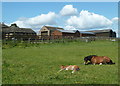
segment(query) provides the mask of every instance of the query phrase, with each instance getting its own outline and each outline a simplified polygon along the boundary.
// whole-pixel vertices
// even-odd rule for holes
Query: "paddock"
[[[3,54],[2,62],[3,60],[3,68],[2,72],[3,77],[2,78],[3,84],[118,84],[118,43],[117,41],[113,42],[111,41],[106,40],[102,41],[92,41],[89,43],[87,43],[79,41],[70,42],[60,43],[49,43],[43,44],[45,43],[33,44],[29,44],[27,45],[23,43],[15,45],[17,46],[4,45],[7,47],[4,47],[2,52]],[[111,57],[111,59],[117,64],[113,65],[87,65],[87,66],[83,64],[84,60],[84,56],[90,55],[92,54],[103,55]],[[81,70],[71,75],[71,71],[63,71],[58,74],[55,73],[59,70],[59,66],[61,65],[76,65],[80,66]]]

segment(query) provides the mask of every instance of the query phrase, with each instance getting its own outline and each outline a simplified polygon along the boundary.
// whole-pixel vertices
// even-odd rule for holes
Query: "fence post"
[[[23,38],[22,37],[20,41],[23,42]]]
[[[28,43],[30,43],[30,39],[32,38],[28,38]]]
[[[42,44],[44,41],[43,36],[42,38]]]

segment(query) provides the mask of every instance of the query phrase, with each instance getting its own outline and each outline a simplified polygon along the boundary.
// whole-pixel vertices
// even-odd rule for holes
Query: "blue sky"
[[[38,31],[43,25],[60,26],[64,28],[65,27],[66,27],[70,29],[76,29],[76,28],[80,30],[100,29],[109,28],[113,28],[113,30],[117,31],[117,26],[115,20],[117,20],[118,16],[118,3],[116,2],[3,2],[2,5],[2,21],[6,23],[6,24],[17,23],[21,27],[28,27],[33,29],[36,31]],[[93,21],[97,21],[101,23],[102,25],[93,24],[95,22],[93,22]],[[77,23],[74,23],[78,21],[82,23],[81,24]],[[91,25],[88,27],[84,27],[86,25]],[[29,20],[33,20],[35,22],[33,22]],[[89,19],[88,21],[86,18],[90,18]],[[100,22],[100,20],[102,21],[103,20],[104,22]],[[48,21],[44,21],[48,19],[49,17]],[[106,22],[107,22],[106,25],[104,23]],[[52,18],[49,18],[50,16]],[[114,22],[112,20],[113,18]],[[66,12],[69,11],[71,12]],[[46,18],[42,18],[43,17],[44,17]],[[81,16],[80,14],[81,12]],[[26,26],[25,24],[26,22]],[[82,26],[83,24],[84,26]],[[67,9],[69,10],[66,10]],[[94,14],[91,14],[92,13]],[[93,20],[92,19],[93,17]]]
[[[23,17],[32,17],[36,16],[40,14],[45,14],[49,12],[50,11],[57,13],[59,13],[59,12],[62,8],[64,6],[68,4],[71,4],[80,11],[83,10],[88,10],[88,11],[103,15],[108,18],[110,19],[114,17],[117,17],[118,15],[118,3],[116,2],[73,2],[75,3],[69,2],[61,2],[63,3],[57,2],[52,3],[54,2],[14,2],[16,3],[12,2],[4,2],[3,4],[2,2],[3,17],[3,21],[7,22],[9,23],[17,20],[18,18]]]

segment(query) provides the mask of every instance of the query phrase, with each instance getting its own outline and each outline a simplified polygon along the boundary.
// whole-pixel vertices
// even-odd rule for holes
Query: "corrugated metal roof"
[[[98,30],[86,31],[89,32],[99,33],[108,32],[109,32],[113,29],[106,29],[102,30]]]
[[[94,32],[90,32],[80,31],[80,33],[85,34],[96,34]]]

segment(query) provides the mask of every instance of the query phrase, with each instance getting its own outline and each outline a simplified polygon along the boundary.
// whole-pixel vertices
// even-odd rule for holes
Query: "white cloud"
[[[57,16],[54,12],[50,12],[47,14],[43,14],[30,18],[21,18],[14,22],[12,23],[16,23],[19,27],[25,27],[36,28],[40,28],[41,25],[46,25],[47,24],[51,25],[56,24],[55,18],[56,20]]]
[[[50,12],[46,14],[41,14],[37,16],[31,18],[27,18],[23,17],[24,18],[20,18],[16,21],[12,23],[16,23],[19,27],[27,28],[31,28],[35,30],[37,32],[38,32],[40,28],[44,25],[48,25],[52,26],[51,25],[55,26],[56,24],[58,27],[58,24],[62,26],[63,27],[65,28],[63,29],[70,30],[77,30],[75,29],[86,30],[94,29],[105,28],[109,28],[110,30],[110,27],[118,33],[119,32],[117,27],[119,18],[117,17],[112,18],[111,20],[107,18],[102,15],[101,15],[83,10],[78,15],[78,10],[77,9],[72,6],[74,5],[65,5],[60,12],[60,15],[63,15],[58,17],[59,14],[57,14],[54,12]],[[9,23],[8,25],[10,25]],[[61,18],[62,17],[64,18]],[[65,21],[67,22],[64,22]]]
[[[89,12],[85,10],[83,10],[79,13],[81,14],[77,17],[78,16],[71,16],[66,22],[68,23],[66,24],[74,27],[78,29],[83,29],[98,28],[104,28],[109,26],[112,25],[112,21],[101,15]]]
[[[71,5],[65,5],[60,12],[61,15],[63,16],[67,16],[76,15],[78,12],[76,8],[72,8],[74,7]]]
[[[76,30],[75,27],[67,25],[67,26],[64,27],[64,29],[69,30]]]
[[[115,17],[111,19],[111,21],[116,22],[117,21],[118,23],[119,18],[117,17]]]

